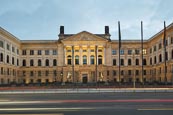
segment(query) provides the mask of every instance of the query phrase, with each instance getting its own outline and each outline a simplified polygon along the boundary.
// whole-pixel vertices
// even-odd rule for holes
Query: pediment
[[[76,34],[72,36],[66,38],[62,41],[107,41],[107,39],[93,34],[86,31],[82,31],[82,32]]]

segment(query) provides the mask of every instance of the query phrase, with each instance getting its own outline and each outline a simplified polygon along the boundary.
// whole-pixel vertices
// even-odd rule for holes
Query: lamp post
[[[60,75],[61,77],[61,85],[63,85],[63,70],[62,70]]]

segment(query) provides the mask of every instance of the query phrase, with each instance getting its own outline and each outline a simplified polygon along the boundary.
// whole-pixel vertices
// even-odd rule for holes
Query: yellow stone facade
[[[173,24],[171,24],[167,27],[166,34],[166,39],[167,47],[166,45],[167,58],[166,65],[167,71],[165,80],[165,69],[163,39],[163,30],[156,34],[152,37],[147,40],[144,40],[143,49],[143,62],[144,66],[143,77],[142,79],[142,61],[141,40],[123,40],[121,46],[120,55],[121,67],[119,73],[119,51],[118,40],[111,40],[108,26],[105,26],[105,34],[93,34],[86,31],[81,32],[76,34],[64,34],[64,28],[65,27],[61,26],[58,40],[20,40],[2,28],[0,28],[0,85],[5,84],[18,83],[16,84],[45,83],[64,83],[68,82],[81,83],[94,83],[97,81],[103,82],[118,83],[118,82],[125,83],[131,83],[135,80],[137,82],[148,83],[152,82],[163,83],[165,82],[172,83],[173,79]]]

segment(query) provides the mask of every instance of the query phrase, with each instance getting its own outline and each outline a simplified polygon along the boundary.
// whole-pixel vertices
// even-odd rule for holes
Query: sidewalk
[[[173,88],[69,88],[65,89],[61,88],[63,89],[22,89],[14,90],[16,89],[10,90],[12,89],[4,90],[0,90],[0,94],[29,94],[46,93],[70,93],[68,94],[73,93],[143,93],[147,92],[160,93],[158,92],[162,93],[167,92],[173,93]]]

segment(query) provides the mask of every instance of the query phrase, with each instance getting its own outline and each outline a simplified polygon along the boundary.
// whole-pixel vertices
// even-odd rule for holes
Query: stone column
[[[80,47],[79,50],[79,65],[82,65],[82,46],[78,46]]]
[[[87,50],[88,53],[87,58],[87,65],[90,65],[90,46],[88,46],[87,48],[88,52]]]
[[[67,65],[67,60],[66,51],[66,47],[64,45],[64,64]]]
[[[104,45],[103,52],[103,66],[105,63],[105,58],[106,60],[105,56],[106,57],[105,53],[106,55],[106,50]]]

